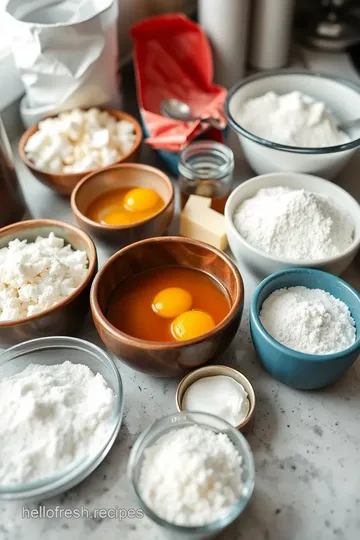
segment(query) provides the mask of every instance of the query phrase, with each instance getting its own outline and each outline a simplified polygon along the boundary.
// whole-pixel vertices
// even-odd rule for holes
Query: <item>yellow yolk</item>
[[[190,309],[192,305],[192,297],[190,293],[184,289],[176,287],[171,287],[161,290],[155,297],[152,304],[153,311],[158,315],[164,318],[173,318]]]
[[[179,314],[173,321],[171,325],[171,330],[172,334],[177,341],[189,340],[200,336],[211,330],[215,327],[215,322],[211,315],[203,311],[197,310],[192,310]]]
[[[127,209],[135,212],[148,210],[156,206],[159,201],[159,196],[156,192],[151,189],[145,188],[134,188],[127,193],[124,198],[124,203]]]
[[[109,212],[102,216],[100,223],[110,225],[127,225],[133,223],[132,216],[128,214],[130,213],[125,211],[119,210],[114,210]]]

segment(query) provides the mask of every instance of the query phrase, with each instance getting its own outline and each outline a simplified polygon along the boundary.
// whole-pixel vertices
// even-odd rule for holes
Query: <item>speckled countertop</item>
[[[220,537],[226,540],[245,538],[252,540],[320,540],[335,539],[356,540],[360,539],[360,361],[335,385],[324,390],[311,392],[295,391],[275,381],[261,368],[253,349],[249,334],[248,303],[257,281],[240,265],[246,292],[246,304],[240,330],[230,347],[217,361],[238,368],[253,382],[257,397],[256,415],[248,439],[255,457],[256,469],[256,487],[251,502],[242,516]],[[153,420],[175,410],[174,396],[177,380],[156,379],[137,373],[118,362],[125,390],[125,410],[123,422],[117,441],[105,460],[91,476],[75,488],[58,497],[40,503],[25,505],[29,509],[44,505],[48,508],[86,509],[89,513],[94,509],[135,508],[126,474],[129,451],[137,437]],[[0,502],[0,540],[96,540],[102,538],[108,540],[154,540],[163,538],[161,531],[146,518],[121,520],[93,518],[73,519],[60,518],[30,519],[24,517],[23,505],[19,503]],[[18,163],[18,170],[33,217],[53,217],[73,221],[67,201],[57,196],[32,178],[22,165]],[[342,181],[350,192],[358,188],[357,197],[360,201],[360,185],[358,181],[360,158],[359,153],[348,167]],[[231,142],[239,157],[237,164],[237,182],[248,178],[250,173],[238,152],[237,142],[233,138]],[[344,277],[360,288],[360,257]],[[82,336],[101,345],[90,319]],[[100,265],[106,260],[107,254],[99,250]],[[149,152],[144,148],[143,159],[149,162]],[[172,231],[176,233],[176,222]]]

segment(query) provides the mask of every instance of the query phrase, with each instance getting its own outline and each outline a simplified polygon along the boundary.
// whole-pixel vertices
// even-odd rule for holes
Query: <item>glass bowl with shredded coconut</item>
[[[103,461],[115,440],[121,425],[124,399],[120,374],[112,359],[99,347],[82,339],[61,336],[41,338],[27,341],[6,350],[0,355],[0,433],[2,442],[0,450],[0,499],[13,500],[42,500],[66,491],[83,480]]]
[[[239,516],[249,502],[254,486],[254,462],[250,448],[245,438],[224,420],[210,414],[197,412],[182,412],[169,415],[155,422],[138,438],[131,452],[128,467],[128,475],[133,486],[138,505],[150,519],[171,533],[183,534],[185,538],[207,538],[220,532]]]

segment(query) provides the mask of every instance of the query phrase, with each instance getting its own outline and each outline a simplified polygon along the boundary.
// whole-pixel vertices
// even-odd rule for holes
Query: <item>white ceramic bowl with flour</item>
[[[300,147],[281,144],[264,139],[245,129],[240,120],[239,112],[243,104],[252,99],[263,95],[270,91],[281,95],[296,91],[303,93],[326,105],[333,115],[340,123],[360,117],[360,87],[350,81],[329,75],[314,73],[306,71],[280,70],[258,74],[247,78],[236,85],[229,91],[225,105],[225,111],[228,122],[238,135],[246,158],[251,166],[258,174],[262,174],[280,171],[302,172],[319,175],[326,178],[334,178],[346,164],[360,145],[360,128],[352,130],[350,141],[339,145],[324,147]]]
[[[225,209],[225,216],[227,232],[230,247],[237,260],[251,267],[258,276],[263,277],[284,269],[294,267],[309,267],[322,269],[339,276],[352,262],[360,246],[360,206],[354,198],[343,189],[331,182],[315,176],[295,173],[273,173],[255,177],[245,182],[233,191],[227,202]],[[284,258],[267,253],[258,249],[245,240],[234,225],[234,216],[239,207],[244,201],[253,197],[263,188],[272,188],[280,186],[296,190],[302,189],[328,198],[335,207],[345,212],[353,224],[353,242],[346,250],[336,255],[315,260]]]

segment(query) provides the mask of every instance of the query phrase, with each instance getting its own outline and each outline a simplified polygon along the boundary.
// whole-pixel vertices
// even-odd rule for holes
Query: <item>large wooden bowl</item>
[[[71,192],[81,179],[88,175],[91,171],[87,171],[79,173],[50,173],[36,167],[32,161],[27,156],[25,149],[26,144],[28,140],[38,129],[38,123],[27,130],[22,136],[19,142],[18,149],[20,157],[27,167],[38,180],[61,195],[70,196]],[[107,111],[111,115],[115,117],[117,121],[126,120],[132,123],[134,127],[136,138],[134,145],[130,152],[126,153],[116,163],[132,162],[137,160],[138,153],[142,138],[142,132],[141,127],[135,118],[130,115],[118,110],[101,107],[95,107],[103,111]]]
[[[97,255],[95,246],[90,237],[84,232],[75,226],[61,221],[42,219],[35,219],[16,223],[0,229],[0,248],[6,247],[10,241],[17,239],[22,240],[26,239],[30,242],[34,241],[37,236],[48,236],[51,231],[57,236],[62,238],[76,250],[86,251],[89,263],[87,274],[82,282],[72,294],[54,306],[38,314],[20,320],[0,322],[0,344],[9,345],[35,338],[58,335],[74,335],[81,328],[90,309],[89,300],[90,287],[97,270]]]
[[[233,339],[239,327],[243,310],[244,294],[243,282],[238,269],[228,256],[208,244],[180,237],[164,237],[144,240],[131,245],[114,254],[101,269],[94,280],[90,296],[91,311],[98,332],[103,342],[119,359],[135,369],[156,376],[180,376],[200,366],[216,355],[224,351]],[[231,302],[231,309],[226,318],[211,331],[197,338],[183,342],[153,342],[134,338],[120,331],[111,324],[107,318],[107,312],[111,297],[119,284],[128,278],[147,269],[170,266],[177,265],[203,270],[218,280],[227,289]]]

